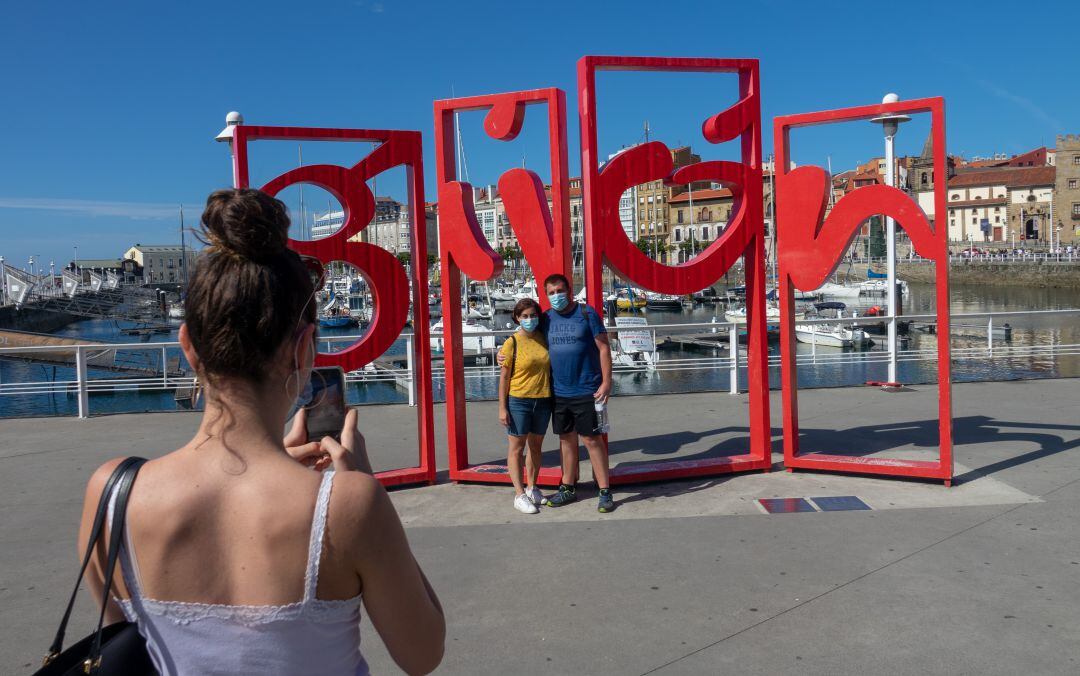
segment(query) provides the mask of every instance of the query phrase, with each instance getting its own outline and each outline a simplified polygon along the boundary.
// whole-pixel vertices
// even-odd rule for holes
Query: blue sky
[[[249,123],[418,129],[424,133],[428,199],[434,195],[432,100],[438,98],[553,86],[567,90],[571,172],[579,173],[575,61],[584,54],[756,57],[761,59],[765,153],[770,153],[772,116],[876,102],[889,90],[903,97],[946,96],[949,152],[967,155],[1022,151],[1053,142],[1056,133],[1080,132],[1080,88],[1057,86],[1075,80],[1080,54],[1056,29],[1080,20],[1079,4],[982,2],[822,3],[769,1],[681,3],[589,2],[504,3],[311,0],[304,2],[39,2],[7,3],[0,13],[0,130],[0,255],[22,266],[31,254],[63,265],[78,244],[80,258],[118,257],[130,244],[176,242],[180,202],[191,226],[207,193],[230,182],[226,148],[212,141],[229,109],[241,111]],[[654,139],[691,144],[707,158],[730,156],[731,148],[705,148],[698,129],[702,118],[734,101],[733,78],[703,75],[668,77],[614,73],[599,80],[600,143],[608,153],[640,140],[648,118]],[[463,137],[472,183],[495,183],[503,170],[524,163],[547,177],[544,111],[530,112],[521,138],[506,145],[481,136],[479,115],[463,116]],[[846,169],[881,152],[880,131],[865,123],[801,132],[795,139],[795,161]],[[298,148],[264,146],[253,157],[256,181],[295,164]],[[926,122],[916,119],[898,136],[898,153],[918,153],[926,134]],[[304,161],[345,161],[353,155],[339,148],[304,146]],[[381,180],[378,192],[401,195],[401,175]],[[326,209],[325,193],[306,191],[307,209]],[[295,209],[299,195],[281,195]]]

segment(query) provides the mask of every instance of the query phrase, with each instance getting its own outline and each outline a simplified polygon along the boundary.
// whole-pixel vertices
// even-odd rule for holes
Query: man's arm
[[[606,404],[611,391],[612,365],[611,351],[607,332],[594,336],[595,343],[599,351],[602,380],[601,386],[594,394],[594,399]]]

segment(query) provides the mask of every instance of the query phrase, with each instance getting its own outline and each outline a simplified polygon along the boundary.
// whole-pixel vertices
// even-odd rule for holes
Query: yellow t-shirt
[[[545,398],[551,396],[550,368],[550,360],[547,347],[538,330],[532,334],[520,330],[503,344],[500,351],[506,357],[505,368],[513,370],[509,390],[510,395],[519,398]],[[515,361],[514,354],[514,340],[517,344]]]

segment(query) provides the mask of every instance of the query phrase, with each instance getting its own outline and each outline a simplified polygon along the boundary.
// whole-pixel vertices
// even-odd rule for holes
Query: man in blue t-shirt
[[[552,423],[553,430],[560,438],[562,481],[557,493],[546,499],[544,504],[552,508],[575,501],[579,468],[579,439],[586,447],[600,493],[598,511],[606,513],[615,509],[610,491],[607,449],[596,410],[597,403],[606,406],[611,389],[612,360],[607,333],[599,314],[591,306],[573,302],[571,282],[562,274],[552,274],[544,281],[544,288],[551,305],[541,324],[547,340],[551,363],[554,400]]]

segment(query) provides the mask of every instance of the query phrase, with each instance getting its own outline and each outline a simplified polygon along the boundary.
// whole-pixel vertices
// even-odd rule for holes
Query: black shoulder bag
[[[131,488],[139,470],[147,460],[133,457],[124,460],[108,479],[99,501],[85,553],[76,583],[56,635],[42,666],[34,676],[52,676],[86,674],[99,674],[111,676],[141,676],[157,674],[146,649],[145,642],[134,623],[123,621],[107,626],[103,625],[124,530],[126,510]],[[102,604],[96,631],[64,650],[62,646],[66,629],[83,576],[102,533],[111,494],[115,487],[117,494],[109,537]]]

